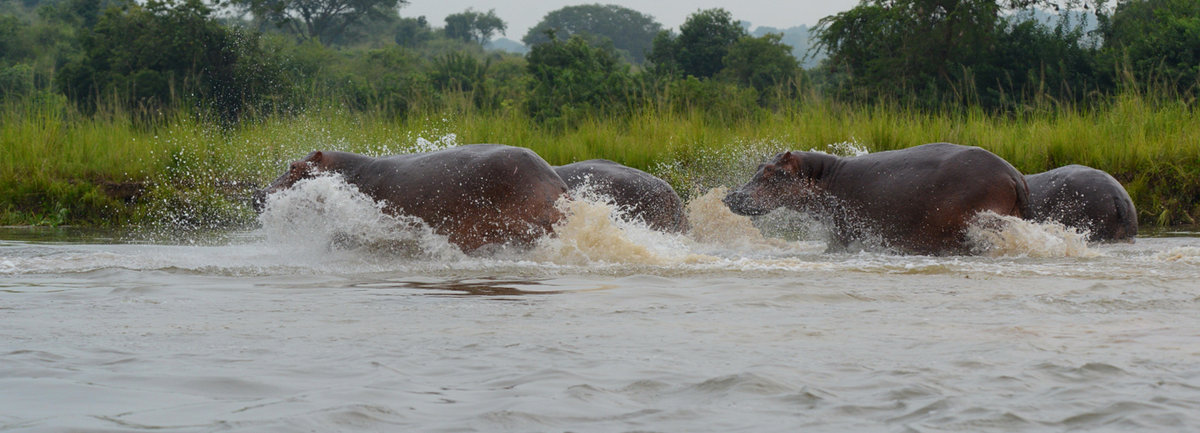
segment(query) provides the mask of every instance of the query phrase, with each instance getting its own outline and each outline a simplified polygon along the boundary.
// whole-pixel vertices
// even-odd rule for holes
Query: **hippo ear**
[[[309,162],[318,163],[322,161],[324,154],[320,151],[314,151],[306,158]]]
[[[779,165],[794,169],[799,167],[801,162],[800,156],[792,152],[789,151],[782,154],[779,159]]]

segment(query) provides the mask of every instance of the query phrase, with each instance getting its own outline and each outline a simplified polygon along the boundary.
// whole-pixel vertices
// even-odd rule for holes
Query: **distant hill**
[[[530,49],[522,43],[514,40],[502,37],[488,42],[484,47],[487,51],[504,51],[519,54],[526,54]]]

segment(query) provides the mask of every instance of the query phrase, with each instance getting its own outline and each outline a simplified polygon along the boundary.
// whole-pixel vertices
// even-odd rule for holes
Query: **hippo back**
[[[505,243],[528,243],[553,230],[553,226],[563,215],[554,205],[567,191],[566,185],[543,159],[528,149],[501,145],[479,144],[451,148],[437,151],[380,158],[364,166],[356,173],[346,173],[348,181],[357,185],[365,193],[386,203],[385,209],[393,213],[419,217],[440,233],[447,235],[452,242],[469,251],[488,244]]]
[[[840,218],[843,224],[869,226],[892,246],[908,252],[927,253],[968,252],[965,237],[966,229],[981,212],[991,212],[1001,215],[1024,217],[1031,215],[1028,190],[1023,176],[1007,161],[982,148],[945,143],[932,143],[899,150],[874,153],[840,160],[823,181],[824,186],[852,216]],[[842,230],[853,232],[852,226]]]
[[[667,182],[646,172],[611,161],[600,159],[594,159],[556,167],[554,169],[572,191],[585,188],[611,199],[613,203],[623,209],[628,216],[642,220],[653,229],[672,232],[684,232],[689,228],[682,200]]]
[[[1053,221],[1069,226],[1088,230],[1090,241],[1116,241],[1131,240],[1136,234],[1138,229],[1136,210],[1128,193],[1118,181],[1106,172],[1082,165],[1067,165],[1046,172],[1025,176],[1029,186],[1032,206],[1039,219]]]

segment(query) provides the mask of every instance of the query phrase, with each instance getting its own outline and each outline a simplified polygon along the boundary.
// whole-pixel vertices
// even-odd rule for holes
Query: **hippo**
[[[629,216],[644,221],[650,228],[667,232],[680,233],[688,231],[688,222],[682,200],[667,182],[646,172],[611,161],[602,159],[592,159],[553,168],[573,192],[588,185],[592,191],[609,198]]]
[[[435,151],[375,158],[347,152],[315,151],[290,166],[289,170],[270,185],[254,194],[255,208],[261,211],[269,194],[289,188],[299,180],[325,173],[340,174],[348,184],[356,186],[362,193],[383,204],[383,210],[390,215],[408,215],[418,218],[466,252],[472,252],[486,245],[527,245],[553,231],[553,226],[564,216],[556,206],[556,201],[567,194],[567,186],[548,163],[529,149],[493,144],[476,144]]]
[[[1030,216],[1029,193],[1023,176],[1005,160],[984,149],[947,143],[931,143],[900,150],[886,151],[851,157],[841,157],[815,152],[784,152],[762,165],[747,184],[727,195],[723,201],[733,212],[744,215],[760,215],[780,207],[786,207],[812,216],[831,229],[834,241],[829,244],[831,250],[845,249],[854,243],[873,244],[902,253],[937,255],[971,253],[965,233],[980,212],[989,211],[999,215],[1022,217]]]
[[[1138,230],[1137,214],[1133,203],[1128,193],[1116,179],[1104,171],[1081,165],[1067,165],[1046,172],[1024,176],[1029,187],[1031,207],[1037,219],[1061,223],[1067,226],[1087,230],[1090,242],[1132,241]]]

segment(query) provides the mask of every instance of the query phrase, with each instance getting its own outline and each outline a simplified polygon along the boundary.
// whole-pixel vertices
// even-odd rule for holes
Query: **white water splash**
[[[459,146],[457,134],[453,133],[447,133],[430,140],[420,136],[415,139],[415,145],[405,153],[410,153],[429,152],[446,149]]]
[[[627,217],[624,212],[609,201],[577,197],[573,199],[560,201],[559,206],[567,217],[556,226],[554,236],[544,238],[530,256],[535,260],[565,265],[624,264],[667,265],[709,260],[707,258],[692,254],[685,238],[678,235],[656,231],[648,227],[641,220]]]
[[[1162,261],[1176,262],[1188,264],[1200,265],[1200,247],[1185,246],[1183,247],[1177,247],[1170,250],[1155,254],[1155,259]]]
[[[717,187],[694,199],[687,204],[689,219],[692,228],[689,234],[690,238],[700,245],[719,249],[745,252],[766,249],[778,250],[792,248],[792,244],[784,240],[765,237],[750,217],[736,214],[729,210],[722,200],[729,191],[723,187]]]
[[[1088,233],[1056,222],[1034,222],[1011,216],[1003,216],[990,212],[984,212],[979,215],[967,231],[968,242],[975,253],[992,256],[1064,257],[1096,257],[1099,253],[1087,246]]]
[[[821,251],[824,243],[810,240],[792,241],[764,236],[748,217],[733,214],[722,202],[726,188],[715,188],[687,203],[691,231],[685,235],[655,231],[614,204],[606,197],[584,190],[559,203],[566,216],[555,228],[555,233],[542,239],[530,250],[500,249],[487,260],[516,260],[568,266],[621,265],[675,266],[722,263],[733,266],[763,260],[801,261]],[[461,261],[467,256],[416,218],[388,215],[379,204],[336,176],[324,176],[299,182],[293,188],[271,195],[260,218],[267,243],[291,254],[307,254],[317,260],[333,251],[348,251],[413,260]],[[987,256],[1060,257],[1092,257],[1099,254],[1086,246],[1086,233],[1054,223],[1038,223],[990,214],[971,227],[967,235],[974,251]],[[1200,254],[1183,250],[1176,252],[1180,261],[1197,260]]]
[[[830,154],[841,156],[861,156],[870,153],[866,145],[852,137],[849,141],[828,144],[827,147]]]
[[[824,248],[820,242],[797,242],[765,237],[748,217],[734,214],[721,201],[728,191],[724,188],[715,188],[686,204],[691,230],[685,235],[661,232],[652,229],[639,219],[631,217],[605,197],[586,191],[560,203],[567,218],[555,228],[555,235],[544,239],[531,255],[532,260],[571,265],[622,264],[664,266],[697,265],[704,264],[758,267],[757,261],[768,260],[774,266],[782,258],[792,264],[795,260],[785,258],[811,254]]]
[[[320,176],[298,182],[289,189],[277,192],[269,196],[263,212],[259,217],[268,243],[283,249],[321,254],[332,249],[359,250],[428,258],[451,259],[463,257],[461,251],[447,241],[445,237],[434,233],[426,224],[414,217],[389,215],[383,211],[384,204],[375,201],[344,181],[340,176]]]

